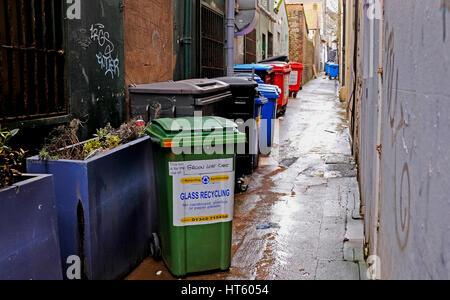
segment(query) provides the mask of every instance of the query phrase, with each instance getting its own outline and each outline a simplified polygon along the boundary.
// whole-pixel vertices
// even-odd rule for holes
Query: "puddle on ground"
[[[293,158],[288,158],[281,161],[280,165],[283,167],[288,168],[290,167],[297,162],[299,158],[295,157]]]

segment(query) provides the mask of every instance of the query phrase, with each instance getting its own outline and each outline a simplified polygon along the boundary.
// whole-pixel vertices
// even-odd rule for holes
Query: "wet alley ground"
[[[260,168],[256,171],[247,193],[236,196],[233,244],[233,259],[230,271],[189,277],[186,279],[245,279],[270,280],[275,279],[298,280],[345,279],[354,280],[365,279],[366,272],[363,260],[363,222],[360,214],[359,191],[357,180],[357,168],[352,157],[344,104],[340,103],[336,94],[336,82],[321,77],[307,84],[297,98],[291,100],[285,117],[277,121],[278,133],[276,139],[276,146],[271,155],[261,159]],[[170,274],[162,262],[156,262],[149,258],[127,278],[131,280],[174,279]]]

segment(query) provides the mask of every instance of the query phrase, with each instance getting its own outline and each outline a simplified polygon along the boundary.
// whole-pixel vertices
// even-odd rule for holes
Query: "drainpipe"
[[[233,76],[234,74],[234,47],[235,25],[235,0],[228,0],[227,19],[227,48],[226,46],[227,52],[227,76]]]
[[[191,31],[191,1],[189,0],[185,0],[184,3],[184,35],[181,41],[184,48],[184,78],[186,79],[190,78],[191,70],[191,46],[192,42]]]

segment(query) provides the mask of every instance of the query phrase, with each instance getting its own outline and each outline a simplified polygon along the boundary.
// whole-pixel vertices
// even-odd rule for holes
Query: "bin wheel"
[[[277,118],[281,118],[281,117],[285,116],[286,112],[286,110],[287,109],[283,108],[281,110],[277,112]]]
[[[248,191],[248,185],[241,183],[243,184],[239,184],[238,189],[241,193],[244,193]]]
[[[162,253],[160,244],[160,240],[158,235],[157,233],[153,233],[151,237],[150,246],[150,250],[152,258],[157,261],[161,260]]]
[[[236,191],[239,193],[243,193],[247,192],[248,188],[248,186],[249,185],[245,184],[245,180],[243,178],[239,180],[236,183]]]

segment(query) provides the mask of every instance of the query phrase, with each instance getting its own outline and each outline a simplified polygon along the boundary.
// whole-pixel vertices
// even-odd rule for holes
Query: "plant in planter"
[[[73,121],[67,126],[58,128],[52,135],[40,155],[27,159],[27,171],[34,173],[54,174],[61,245],[61,256],[64,275],[71,266],[67,264],[67,259],[75,255],[80,258],[82,265],[82,278],[100,280],[117,279],[127,274],[149,254],[149,241],[155,226],[155,196],[152,145],[149,137],[145,135],[145,127],[135,121],[122,125],[118,130],[108,126],[99,130],[93,139],[80,143],[77,137],[78,128],[82,124],[78,121]]]
[[[108,124],[105,128],[99,129],[93,139],[80,143],[77,134],[81,125],[80,120],[73,120],[69,125],[56,128],[51,134],[45,146],[41,151],[39,157],[43,160],[58,160],[62,159],[71,160],[84,160],[89,159],[101,153],[112,150],[132,141],[145,137],[145,126],[135,125],[139,122],[135,120],[124,124],[117,130],[113,128]]]
[[[20,170],[23,166],[25,154],[23,150],[16,151],[9,147],[8,144],[9,140],[17,134],[18,130],[9,131],[3,130],[5,131],[0,131],[0,189],[5,188],[13,184],[15,181],[16,176],[21,175]]]
[[[34,175],[22,174],[18,171],[22,168],[25,154],[24,150],[14,151],[8,144],[9,140],[17,134],[19,130],[7,131],[2,130],[0,134],[0,243],[1,247],[0,256],[0,280],[27,280],[62,279],[56,207],[54,193],[53,177],[49,175]]]

